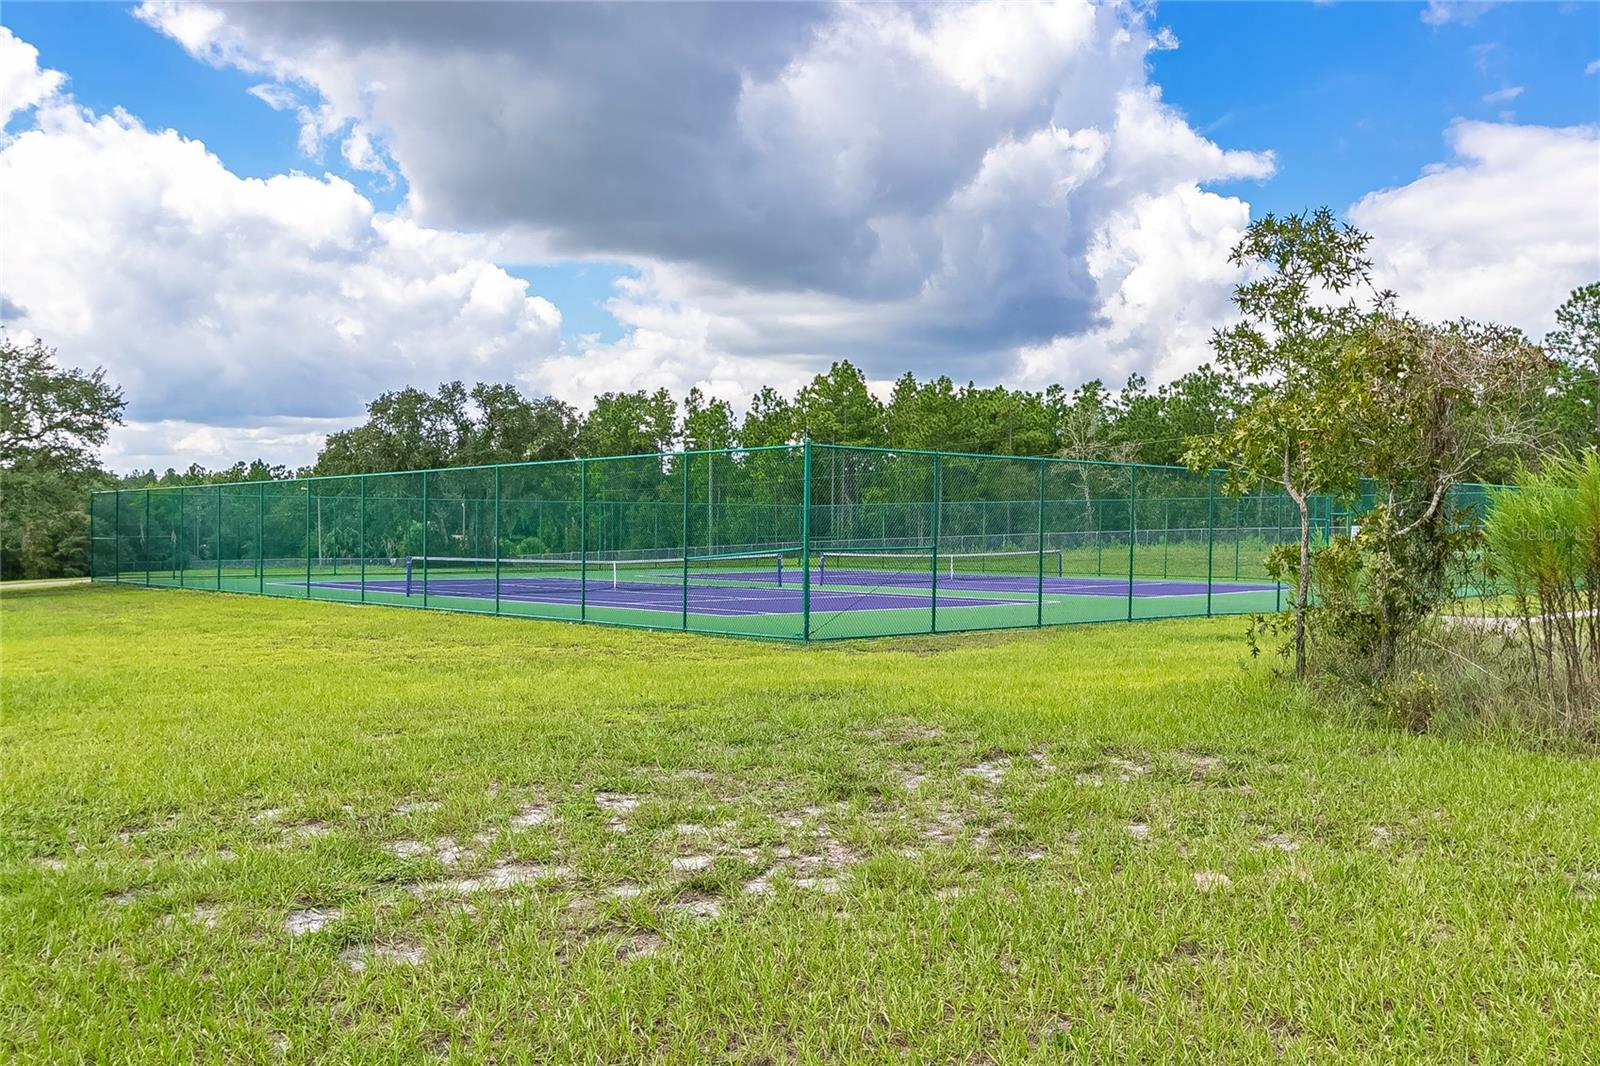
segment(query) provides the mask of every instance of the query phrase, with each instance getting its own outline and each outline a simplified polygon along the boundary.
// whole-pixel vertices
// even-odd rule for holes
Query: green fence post
[[[96,577],[96,529],[95,500],[96,492],[91,489],[90,494],[88,514],[89,524],[88,559],[87,559],[89,574],[92,582]]]
[[[1283,508],[1283,500],[1280,498],[1275,517],[1275,531],[1274,540],[1275,544],[1281,541],[1283,528],[1282,512]],[[1276,592],[1277,610],[1282,611],[1282,598],[1283,586],[1281,581],[1275,582]]]
[[[217,498],[216,505],[217,511],[216,562],[216,589],[221,592],[223,586],[223,538],[224,524],[223,519],[224,497],[223,486],[219,483],[217,487]]]
[[[1088,520],[1090,535],[1095,549],[1096,559],[1096,576],[1104,576],[1103,565],[1103,540],[1100,536],[1099,523],[1096,518],[1096,508],[1092,498],[1087,505],[1088,511]]]
[[[682,568],[682,600],[681,629],[688,630],[689,578],[689,515],[690,503],[689,480],[689,458],[691,453],[686,450],[680,453],[682,468],[681,476],[682,488],[681,542],[683,555]]]
[[[312,492],[312,486],[310,482],[305,482],[302,486],[305,496],[306,507],[305,516],[306,570],[306,598],[310,599],[311,593],[312,565],[312,557],[313,543],[311,534]]]
[[[1240,546],[1241,542],[1239,516],[1240,508],[1242,504],[1242,497],[1235,497],[1235,512],[1234,531],[1235,549],[1234,580],[1238,581],[1240,577]]]
[[[809,641],[811,634],[811,546],[810,520],[811,498],[811,443],[808,436],[802,443],[801,547],[802,609],[802,639]]]
[[[1212,617],[1214,534],[1214,472],[1208,469],[1207,476],[1207,578],[1206,610],[1207,617]]]
[[[359,573],[359,602],[366,603],[366,594],[367,548],[365,538],[366,526],[367,476],[363,475],[359,480],[358,529]]]
[[[1129,466],[1129,533],[1127,618],[1131,621],[1133,617],[1133,599],[1135,564],[1136,520],[1136,468]]]
[[[1038,492],[1036,529],[1038,556],[1038,594],[1036,626],[1043,626],[1043,605],[1044,583],[1046,463],[1043,459],[1036,460],[1038,468]]]
[[[428,504],[428,471],[423,471],[421,475],[421,524],[422,528],[420,549],[422,578],[422,607],[426,608],[428,604],[428,527],[429,523]]]
[[[1170,524],[1170,501],[1163,500],[1163,579],[1169,577]]]
[[[265,490],[265,482],[260,482],[258,486],[258,507],[256,536],[255,540],[258,583],[258,594],[264,594],[265,545],[264,540]]]
[[[933,457],[932,478],[932,494],[930,576],[931,591],[930,602],[930,632],[937,632],[938,559],[940,534],[942,478],[941,454],[935,453]]]
[[[579,547],[580,565],[580,621],[586,620],[587,558],[587,460],[580,458],[578,462],[580,479]]]
[[[501,595],[500,591],[501,573],[501,545],[500,530],[501,508],[501,467],[497,465],[493,469],[494,509],[491,525],[494,545],[495,614],[501,613]]]
[[[173,565],[180,587],[184,586],[186,582],[182,548],[184,540],[183,533],[186,521],[184,504],[187,491],[186,487],[179,487],[177,491],[179,503],[177,519],[173,529],[172,549]]]
[[[120,504],[122,489],[114,490],[113,523],[113,579],[115,583],[121,584],[120,553]]]
[[[144,520],[141,537],[143,549],[146,579],[145,583],[147,587],[151,584],[151,558],[150,491],[147,487],[145,494]]]

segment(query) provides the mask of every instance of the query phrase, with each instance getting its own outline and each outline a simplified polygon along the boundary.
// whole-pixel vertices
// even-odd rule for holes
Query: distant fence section
[[[807,444],[348,476],[99,492],[91,500],[91,567],[94,581],[483,613],[791,640],[813,640],[1272,611],[1282,608],[1287,590],[1269,578],[1262,564],[1273,545],[1298,541],[1299,511],[1282,491],[1226,492],[1226,476],[1171,467]],[[1311,521],[1318,542],[1347,532],[1371,496],[1342,504],[1324,496],[1311,500]],[[1461,521],[1480,521],[1486,498],[1483,486],[1463,486],[1451,507]]]

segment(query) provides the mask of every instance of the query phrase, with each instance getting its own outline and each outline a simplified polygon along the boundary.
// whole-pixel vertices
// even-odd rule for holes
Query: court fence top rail
[[[1237,487],[1225,471],[1062,458],[990,455],[805,443],[795,444],[95,492],[90,501],[90,572],[95,581],[435,609],[803,641],[1165,617],[1260,613],[1282,609],[1286,591],[1264,569],[1271,547],[1299,540],[1300,513],[1288,495],[1265,484]],[[1313,536],[1321,541],[1349,532],[1377,499],[1376,483],[1347,499],[1314,496],[1308,505]],[[1491,487],[1463,484],[1452,495],[1452,521],[1481,523]]]

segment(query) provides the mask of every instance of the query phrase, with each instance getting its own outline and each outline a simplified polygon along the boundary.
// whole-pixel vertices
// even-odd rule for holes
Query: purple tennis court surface
[[[892,571],[829,569],[822,577],[822,588],[834,585],[867,586],[930,587],[930,575],[926,569]],[[939,574],[939,587],[1033,595],[1039,587],[1038,575],[959,573],[954,575]],[[1127,578],[1086,576],[1060,577],[1045,576],[1042,584],[1046,594],[1126,597],[1130,586]],[[1134,598],[1206,594],[1207,584],[1203,581],[1134,578],[1133,589]],[[1214,594],[1276,591],[1277,586],[1270,583],[1216,582],[1211,587]]]
[[[684,606],[682,585],[623,584],[614,588],[610,583],[591,580],[585,597],[576,580],[555,583],[548,578],[522,582],[514,578],[501,581],[499,598],[503,602],[521,602],[577,605],[584,601],[591,607],[677,612]],[[804,596],[800,588],[689,585],[688,606],[690,613],[729,616],[801,613]],[[811,593],[812,611],[860,611],[927,607],[931,597],[925,594],[829,591],[814,587]],[[495,591],[493,579],[438,579],[429,581],[429,598],[494,599]],[[939,596],[938,607],[1003,606],[1012,600]],[[367,581],[366,591],[406,595],[405,580]],[[315,582],[316,587],[361,590],[360,582]],[[421,592],[415,589],[409,597],[421,602]]]
[[[586,596],[577,578],[523,578],[503,577],[498,588],[500,601],[574,605],[585,602],[592,607],[674,612],[683,610],[683,587],[677,583],[621,582],[590,578]],[[825,582],[813,573],[811,611],[820,612],[926,609],[932,600],[929,575],[925,572],[828,571]],[[716,580],[731,584],[696,583],[693,574],[688,590],[688,611],[699,614],[733,616],[801,613],[804,597],[795,575],[782,587],[770,584],[771,573],[750,573],[717,573]],[[1036,604],[1038,577],[990,574],[940,575],[939,609]],[[1045,578],[1044,595],[1122,597],[1129,595],[1128,580],[1102,577]],[[491,577],[439,577],[428,581],[429,598],[495,599],[497,586]],[[1134,580],[1133,597],[1205,595],[1208,586],[1202,581]],[[408,596],[407,582],[401,578],[366,581],[366,591]],[[1276,591],[1276,585],[1253,583],[1213,584],[1212,594]],[[313,587],[358,591],[363,587],[360,581],[318,581]],[[973,596],[972,591],[1011,594],[1004,598]],[[414,582],[408,597],[421,602],[421,588]],[[970,594],[944,596],[945,588]]]

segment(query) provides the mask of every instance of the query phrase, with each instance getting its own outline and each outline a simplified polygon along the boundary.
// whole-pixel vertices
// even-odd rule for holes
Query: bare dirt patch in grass
[[[509,823],[512,828],[517,829],[531,828],[545,824],[549,819],[551,811],[546,805],[535,803],[527,805],[521,808],[510,818]]]
[[[495,865],[479,873],[464,878],[423,883],[412,886],[411,891],[418,896],[452,892],[464,894],[487,890],[491,891],[508,889],[519,885],[564,879],[571,876],[571,870],[568,866],[507,862]]]
[[[1178,760],[1190,767],[1191,775],[1195,780],[1202,779],[1222,766],[1222,760],[1218,757],[1184,751],[1178,751],[1177,756]]]
[[[1111,756],[1106,760],[1109,765],[1117,770],[1117,776],[1119,781],[1126,783],[1150,773],[1152,769],[1151,763],[1115,756]]]
[[[708,854],[696,854],[675,857],[670,860],[670,869],[674,872],[696,872],[708,869],[714,864],[715,857]]]
[[[600,810],[612,813],[627,813],[637,809],[641,800],[634,794],[610,792],[600,792],[595,795],[595,803]]]
[[[317,932],[341,918],[343,912],[338,908],[329,908],[313,907],[289,912],[284,921],[284,930],[292,936],[300,936]]]
[[[720,917],[723,911],[723,905],[720,900],[707,896],[693,896],[678,900],[668,905],[669,910],[681,916],[696,920],[710,920]]]
[[[944,729],[936,725],[911,721],[888,723],[862,732],[862,736],[872,740],[893,743],[926,743],[942,739],[946,735]]]
[[[412,966],[420,966],[424,959],[424,951],[420,944],[408,940],[399,940],[385,943],[359,944],[348,945],[340,951],[339,958],[355,973],[364,972],[369,966],[389,964]]]
[[[962,772],[968,776],[979,778],[988,784],[999,784],[1004,778],[1008,765],[1008,760],[1001,758],[987,759],[976,764],[964,767]]]
[[[1291,852],[1299,850],[1301,846],[1300,842],[1287,834],[1280,832],[1276,832],[1267,835],[1260,840],[1259,847],[1264,850],[1273,850]]]
[[[655,954],[665,946],[666,940],[658,934],[645,932],[627,936],[619,943],[616,954],[619,960],[626,961],[630,959],[650,956]]]

